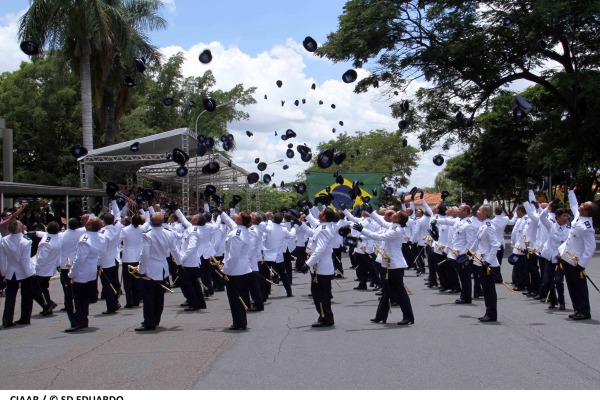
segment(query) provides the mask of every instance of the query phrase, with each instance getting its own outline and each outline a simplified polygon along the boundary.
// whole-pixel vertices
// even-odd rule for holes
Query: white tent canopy
[[[135,175],[139,179],[144,178],[174,185],[181,185],[183,201],[181,205],[185,214],[189,209],[190,183],[197,188],[210,184],[220,187],[232,186],[246,184],[247,171],[232,163],[225,157],[218,153],[208,154],[202,157],[192,157],[185,165],[188,169],[188,175],[182,178],[177,176],[176,170],[179,165],[174,162],[167,160],[167,155],[177,148],[189,154],[191,149],[194,154],[197,142],[197,135],[186,127],[173,130],[96,149],[89,151],[87,155],[78,159],[80,169],[81,187],[86,187],[88,177],[85,176],[85,165],[91,165],[100,168],[127,173],[127,186],[134,186],[133,179]],[[210,161],[215,161],[219,163],[220,169],[218,173],[209,175],[202,173],[202,167]],[[130,150],[131,145],[139,142],[139,150],[134,152]]]

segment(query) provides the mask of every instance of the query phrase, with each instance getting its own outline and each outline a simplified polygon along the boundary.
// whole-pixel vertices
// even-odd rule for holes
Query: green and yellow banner
[[[345,203],[350,211],[356,206],[360,206],[364,203],[362,198],[367,196],[371,198],[370,204],[375,208],[379,208],[373,204],[373,200],[379,198],[379,192],[381,189],[381,181],[383,177],[383,173],[339,173],[344,179],[343,184],[337,184],[336,179],[331,172],[307,172],[307,189],[308,197],[311,201],[317,196],[323,194],[327,194],[326,188],[330,186],[330,193],[335,197],[331,204],[333,208],[339,209],[340,203]],[[362,182],[360,195],[352,200],[349,193],[352,187],[354,181]],[[378,196],[373,195],[373,189],[377,189]]]

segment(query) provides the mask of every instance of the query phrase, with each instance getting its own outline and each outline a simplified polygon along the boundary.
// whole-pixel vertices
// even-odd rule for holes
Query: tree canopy
[[[398,188],[409,185],[409,178],[419,159],[418,150],[412,146],[402,147],[402,138],[395,132],[378,129],[366,133],[359,130],[355,135],[351,136],[346,133],[341,133],[336,138],[329,141],[320,143],[311,162],[310,171],[324,171],[317,166],[317,154],[323,150],[334,148],[346,152],[346,158],[341,166],[333,165],[326,170],[341,172],[380,172],[384,174],[385,185]]]
[[[405,90],[411,82],[418,79],[426,81],[426,86],[418,91],[406,118],[410,122],[408,130],[417,133],[423,151],[438,146],[446,149],[453,145],[473,146],[481,133],[494,131],[493,135],[506,135],[502,141],[523,139],[519,152],[534,151],[545,158],[547,166],[554,145],[572,142],[568,150],[557,156],[563,168],[563,159],[570,158],[572,170],[595,169],[586,161],[598,159],[600,147],[600,103],[597,97],[599,57],[597,47],[600,37],[600,0],[459,1],[455,0],[351,0],[346,3],[337,31],[329,34],[327,42],[317,50],[318,54],[336,61],[351,60],[356,67],[364,66],[371,71],[370,75],[358,82],[354,91],[363,92],[380,86],[389,93]],[[523,111],[526,117],[523,126],[490,127],[477,125],[501,112],[510,119],[517,104],[512,96],[504,97],[504,107],[497,108],[493,99],[505,94],[506,86],[517,81],[525,81],[536,87],[533,98],[527,98],[534,107]],[[402,112],[399,102],[392,107],[394,116],[400,116]],[[497,156],[493,149],[505,148],[500,140],[487,155]],[[487,163],[489,168],[494,163],[509,167],[504,159]],[[528,156],[525,162],[533,171],[535,162]],[[489,111],[493,113],[481,119],[477,116]],[[494,174],[487,168],[487,175]]]

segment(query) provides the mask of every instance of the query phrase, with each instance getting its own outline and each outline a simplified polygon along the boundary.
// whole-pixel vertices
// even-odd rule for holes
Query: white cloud
[[[216,78],[216,88],[226,90],[241,82],[247,88],[253,86],[257,87],[255,95],[257,104],[243,108],[251,115],[249,120],[232,123],[229,128],[236,138],[238,148],[233,154],[233,161],[251,172],[256,171],[254,159],[258,157],[263,161],[270,162],[283,158],[285,162],[273,164],[265,172],[276,172],[272,182],[293,181],[297,174],[305,169],[307,164],[302,162],[298,154],[292,159],[285,158],[288,142],[296,145],[305,143],[314,149],[321,142],[330,140],[343,131],[353,135],[357,131],[368,131],[376,129],[396,130],[398,121],[390,116],[390,100],[379,95],[377,91],[358,95],[353,92],[354,85],[342,83],[341,79],[317,82],[306,62],[316,57],[305,51],[300,43],[289,38],[284,45],[276,45],[268,51],[253,56],[243,53],[236,47],[225,48],[220,42],[199,43],[186,50],[174,45],[161,49],[166,58],[178,52],[183,52],[186,59],[182,69],[185,76],[200,76],[209,68]],[[410,181],[419,186],[432,186],[434,177],[440,168],[431,168],[431,157],[424,157],[419,168],[413,174]],[[200,64],[197,57],[206,47],[212,51],[213,59],[209,65]],[[281,136],[289,127],[299,135],[295,140],[282,141]],[[316,64],[321,68],[337,68],[329,60]],[[421,84],[415,82],[406,95],[409,99]],[[357,70],[359,79],[369,74],[364,70]],[[408,138],[410,144],[417,146],[417,138],[412,136]],[[245,133],[248,129],[255,135],[249,139]],[[280,89],[275,83],[278,79],[284,83]],[[316,90],[310,90],[313,82],[317,84]],[[282,165],[289,165],[289,170],[283,170]],[[295,100],[299,100],[299,106],[294,105]],[[200,132],[202,124],[202,117],[199,124]],[[339,70],[338,77],[345,71]],[[335,104],[336,108],[332,109],[330,104]],[[319,105],[320,99],[325,104]],[[343,126],[338,125],[343,120]]]
[[[25,10],[23,10],[17,14],[6,14],[0,17],[0,72],[17,70],[21,62],[29,59],[20,49],[18,39],[18,19],[24,14]]]
[[[176,11],[176,7],[175,0],[162,0],[163,3],[165,7],[169,13],[174,14]]]

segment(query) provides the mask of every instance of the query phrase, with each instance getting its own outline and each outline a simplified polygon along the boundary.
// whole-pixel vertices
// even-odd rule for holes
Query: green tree
[[[473,120],[480,112],[489,110],[492,98],[500,93],[505,85],[522,79],[538,86],[544,93],[544,103],[535,103],[539,108],[551,104],[556,114],[563,117],[563,124],[554,124],[555,128],[569,126],[569,134],[579,142],[579,152],[573,150],[571,155],[582,162],[598,159],[600,144],[600,103],[597,96],[599,59],[597,45],[600,35],[598,27],[600,0],[461,1],[455,0],[351,0],[346,3],[337,31],[330,34],[326,43],[317,50],[318,54],[336,61],[351,60],[357,68],[366,64],[373,72],[357,84],[355,90],[361,93],[384,82],[388,93],[405,89],[414,79],[424,79],[430,84],[416,94],[417,107],[413,106],[404,117],[411,122],[408,129],[418,133],[422,150],[429,149],[439,144],[444,148],[458,143],[469,146],[482,131]],[[398,103],[392,107],[394,117],[402,114]],[[580,164],[579,171],[588,170],[594,166]],[[515,105],[514,100],[507,111],[508,116]]]
[[[22,63],[19,70],[12,72],[6,72],[0,75],[0,113],[14,131],[14,161],[15,181],[50,185],[79,186],[79,176],[76,162],[69,152],[71,145],[79,141],[81,136],[81,109],[76,75],[63,69],[62,64],[57,57],[48,57],[33,63]]]
[[[128,22],[122,13],[121,2],[99,0],[95,1],[32,0],[29,9],[21,18],[19,24],[19,40],[32,40],[40,45],[40,48],[63,49],[67,59],[79,67],[83,137],[83,146],[89,150],[94,148],[93,144],[91,59],[92,51],[101,52],[114,44],[114,33],[112,29],[115,25],[124,26]],[[93,177],[93,167],[87,166],[86,173],[89,177]],[[88,179],[88,186],[93,186],[93,179]]]
[[[346,152],[346,158],[340,167],[334,164],[326,170],[341,172],[380,172],[384,174],[384,182],[386,186],[403,187],[409,185],[409,178],[419,159],[418,150],[412,146],[402,147],[402,138],[396,133],[392,133],[381,129],[371,131],[367,133],[359,131],[353,137],[344,132],[328,142],[320,142],[315,155],[324,150],[332,148]],[[323,171],[317,165],[317,156],[312,159],[309,171]]]
[[[143,74],[135,72],[134,59],[138,58],[150,63],[157,63],[160,59],[160,54],[155,46],[149,42],[145,32],[165,28],[167,24],[163,18],[157,15],[162,5],[162,0],[113,0],[114,4],[122,9],[123,18],[113,21],[111,26],[113,46],[105,47],[98,52],[94,51],[92,55],[93,89],[95,96],[94,102],[100,129],[104,134],[104,145],[111,145],[117,141],[120,128],[120,120],[127,108],[131,94],[133,89],[124,84],[124,76],[134,76],[137,84],[143,80]]]

